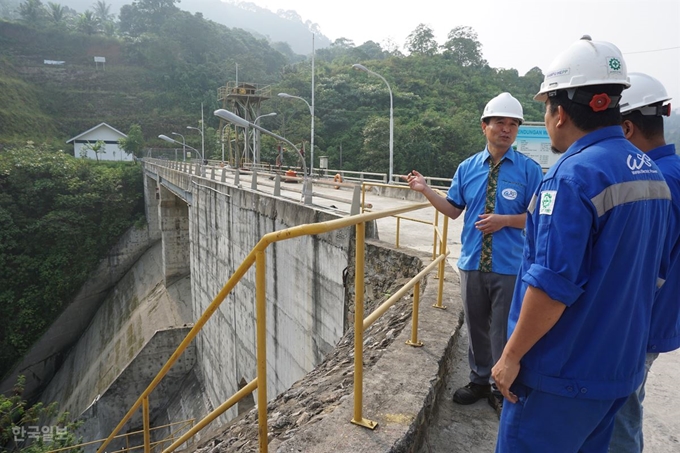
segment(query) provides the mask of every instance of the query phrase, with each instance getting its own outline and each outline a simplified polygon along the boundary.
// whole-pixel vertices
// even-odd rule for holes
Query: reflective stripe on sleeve
[[[592,198],[591,201],[597,210],[598,216],[602,216],[608,211],[617,206],[627,203],[638,201],[661,199],[671,199],[670,190],[665,181],[653,180],[641,180],[615,184],[608,187],[599,194]]]
[[[532,215],[533,215],[536,205],[537,196],[534,194],[527,209],[528,213]]]

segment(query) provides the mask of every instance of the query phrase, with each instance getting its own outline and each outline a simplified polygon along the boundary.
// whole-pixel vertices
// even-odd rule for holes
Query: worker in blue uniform
[[[673,351],[680,348],[680,157],[676,153],[675,145],[665,143],[663,116],[670,116],[670,98],[661,82],[647,74],[631,73],[630,78],[631,87],[624,92],[621,100],[622,126],[627,139],[656,163],[664,177],[671,191],[673,202],[666,240],[666,247],[670,255],[669,267],[665,274],[665,282],[656,295],[653,307],[645,365],[645,374],[642,384],[629,396],[621,410],[616,415],[613,434],[609,449],[610,453],[640,453],[644,447],[642,426],[643,418],[642,403],[645,396],[645,383],[650,367],[660,353]]]
[[[545,175],[527,214],[525,249],[509,317],[510,337],[491,374],[506,400],[500,422],[496,452],[546,453],[607,452],[615,414],[642,381],[645,371],[644,362],[653,298],[658,285],[671,202],[669,189],[656,165],[623,137],[619,102],[622,91],[629,86],[625,62],[617,46],[585,36],[554,59],[535,99],[546,103],[545,122],[553,149],[563,155]]]
[[[502,93],[487,102],[481,118],[481,127],[487,139],[486,148],[463,161],[457,169],[445,199],[428,186],[420,173],[414,170],[406,178],[412,189],[423,193],[436,209],[454,219],[465,213],[461,238],[462,248],[458,263],[469,344],[468,355],[470,370],[470,383],[454,392],[453,401],[459,404],[471,404],[485,397],[500,417],[503,399],[498,390],[492,391],[490,380],[492,366],[500,356],[507,339],[507,319],[523,247],[523,231],[527,208],[542,176],[541,165],[511,148],[523,119],[523,109],[518,100],[508,93]]]

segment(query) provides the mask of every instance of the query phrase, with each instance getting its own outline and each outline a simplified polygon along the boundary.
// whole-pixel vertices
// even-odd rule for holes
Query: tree
[[[78,17],[77,26],[77,30],[88,35],[92,35],[98,33],[100,28],[100,22],[98,18],[91,11],[87,10]]]
[[[92,6],[94,14],[99,20],[103,23],[109,22],[113,20],[114,16],[110,11],[110,5],[103,1],[99,0],[94,4]]]
[[[471,66],[481,67],[488,63],[483,59],[481,50],[482,46],[478,39],[477,33],[470,26],[457,26],[449,32],[447,41],[443,46],[445,56],[452,59],[462,67]]]
[[[417,27],[407,38],[406,43],[406,48],[410,53],[431,56],[436,55],[439,47],[435,39],[433,30],[425,24],[421,23]]]
[[[105,151],[105,142],[101,140],[98,140],[93,144],[89,142],[85,145],[83,147],[85,154],[88,149],[94,151],[97,162],[99,162],[99,158],[98,157],[100,153],[104,153]]]
[[[66,11],[62,5],[52,2],[48,2],[48,8],[47,12],[48,18],[53,24],[59,26],[65,23],[66,15]]]
[[[143,157],[143,150],[144,142],[142,133],[141,128],[138,124],[135,124],[130,127],[126,138],[122,138],[118,140],[119,145],[127,154],[131,154],[138,158]]]
[[[26,0],[19,5],[19,13],[23,21],[31,25],[36,26],[40,25],[45,18],[46,14],[44,6],[40,0]]]
[[[355,47],[353,40],[347,38],[341,37],[340,37],[331,43],[331,47],[346,49]]]
[[[180,10],[174,5],[180,0],[136,0],[130,5],[124,5],[120,11],[120,30],[133,36],[138,36],[146,32],[160,32],[163,22]]]

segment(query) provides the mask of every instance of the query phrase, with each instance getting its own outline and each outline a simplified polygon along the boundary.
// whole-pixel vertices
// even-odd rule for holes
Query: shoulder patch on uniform
[[[552,215],[554,207],[556,196],[557,191],[553,190],[546,191],[542,191],[540,195],[540,208],[539,215]]]

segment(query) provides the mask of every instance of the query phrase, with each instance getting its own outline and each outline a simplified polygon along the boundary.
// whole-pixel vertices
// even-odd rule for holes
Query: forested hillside
[[[85,282],[91,272],[123,233],[136,221],[144,224],[143,188],[140,165],[132,163],[99,163],[73,157],[30,143],[25,145],[0,152],[0,270],[0,319],[4,320],[0,325],[0,378],[4,375],[61,312]]]
[[[55,19],[55,3],[45,6],[38,0],[27,0],[21,3],[23,14],[16,22],[0,22],[0,53],[5,63],[0,68],[0,84],[11,89],[0,91],[0,143],[28,139],[64,141],[103,121],[126,133],[133,124],[140,124],[147,146],[167,146],[156,137],[199,125],[201,102],[205,111],[207,155],[220,156],[219,122],[210,113],[219,107],[216,89],[235,79],[238,64],[238,80],[272,86],[272,98],[262,104],[262,113],[277,112],[277,117],[263,119],[263,125],[308,148],[310,120],[306,104],[278,98],[275,93],[285,92],[311,100],[311,62],[287,52],[282,53],[242,30],[229,28],[179,9],[174,0],[139,0],[123,7],[118,20],[101,13],[87,12]],[[358,46],[341,39],[316,53],[315,128],[315,156],[328,155],[331,167],[386,172],[388,165],[389,119],[389,93],[381,79],[351,69],[353,63],[361,63],[387,78],[394,94],[394,172],[403,174],[415,166],[428,175],[450,177],[459,161],[484,146],[478,120],[485,102],[502,91],[509,91],[524,103],[527,120],[542,120],[542,106],[531,99],[542,79],[538,67],[521,77],[514,69],[491,69],[483,58],[483,51],[474,31],[468,27],[453,27],[446,43],[436,43],[432,31],[422,24],[409,36],[408,56],[385,50],[371,41]],[[262,152],[263,158],[273,160],[276,144],[265,139]],[[199,134],[187,132],[187,143],[195,147],[201,142]],[[93,56],[106,56],[106,67],[95,68]],[[44,59],[64,61],[63,65],[45,65]]]

